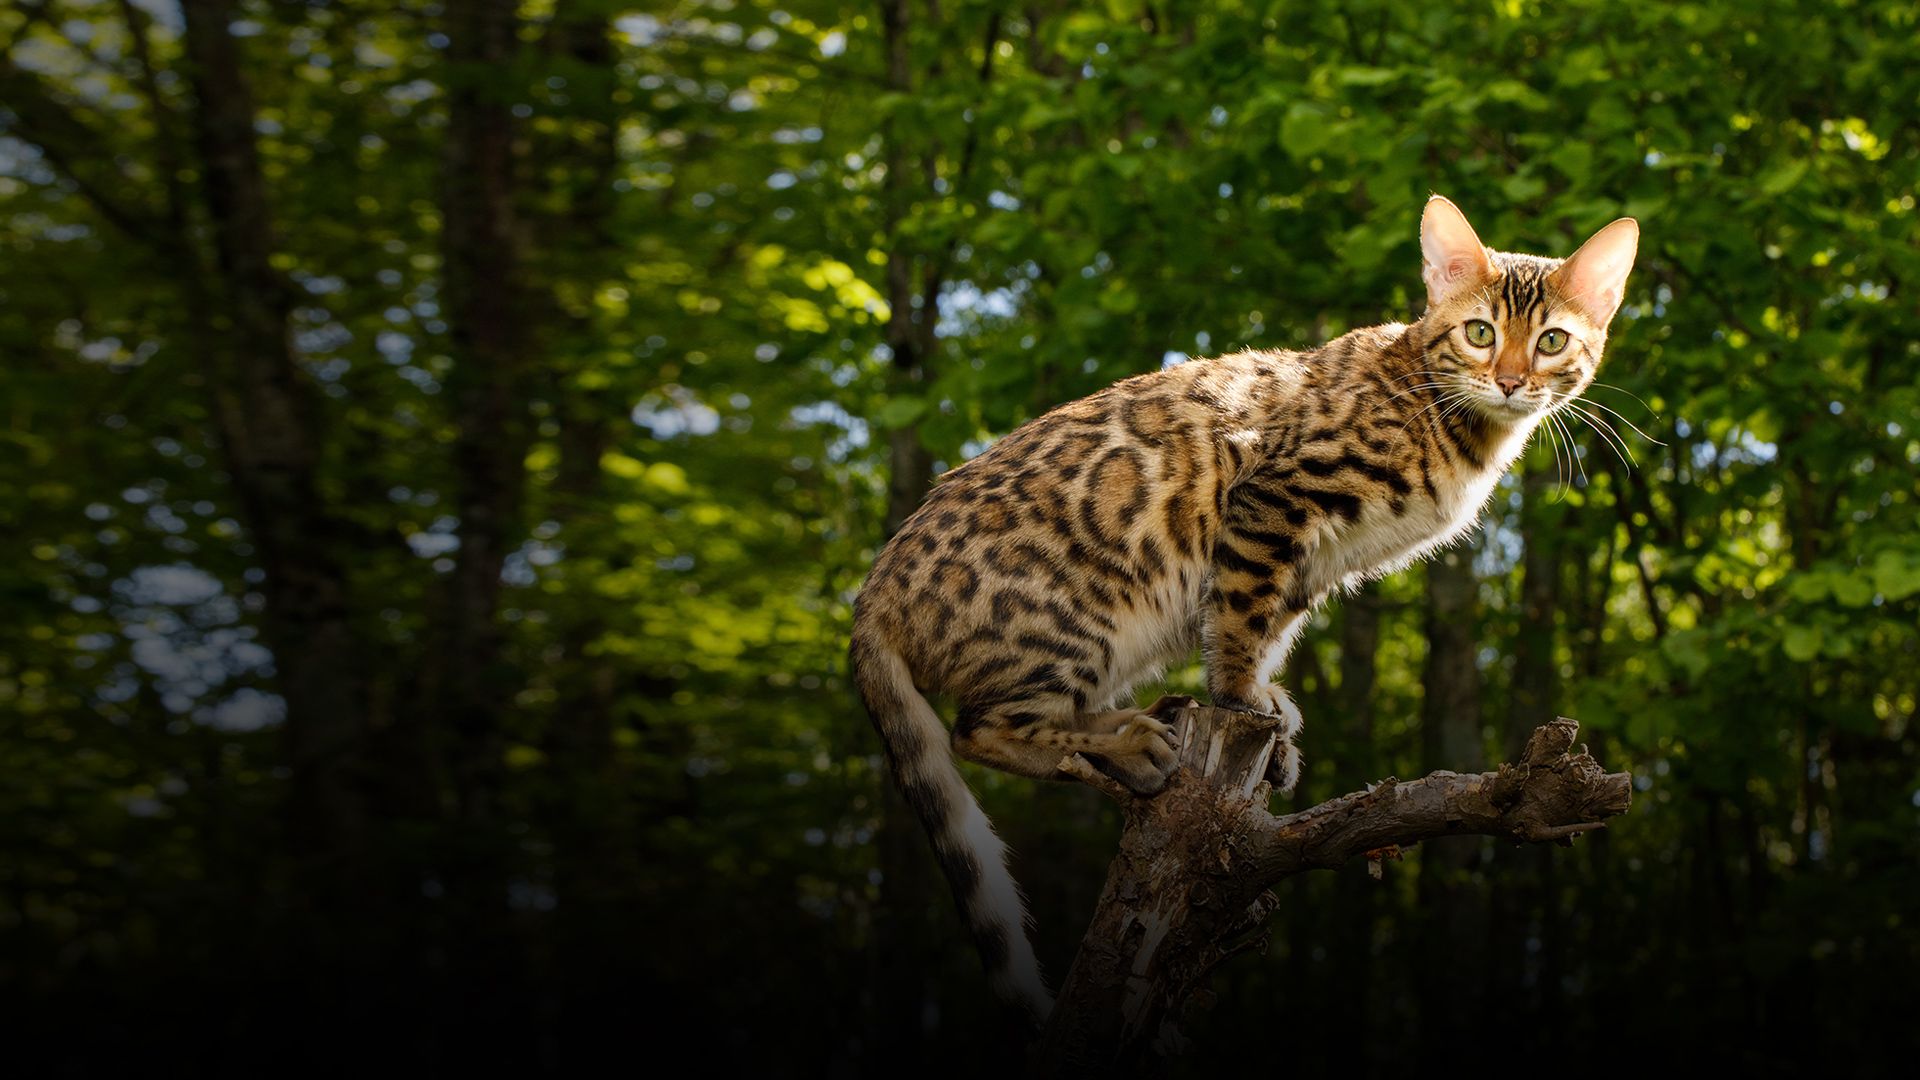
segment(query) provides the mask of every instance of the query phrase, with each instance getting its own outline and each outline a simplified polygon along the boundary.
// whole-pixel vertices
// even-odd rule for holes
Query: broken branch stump
[[[1040,1039],[1035,1063],[1047,1076],[1140,1066],[1150,1053],[1175,1053],[1183,1042],[1176,1023],[1215,967],[1230,956],[1266,945],[1266,921],[1278,902],[1268,888],[1288,876],[1445,835],[1480,834],[1525,842],[1560,841],[1597,828],[1630,805],[1631,776],[1605,772],[1585,750],[1572,753],[1577,723],[1562,717],[1535,730],[1520,760],[1477,775],[1441,771],[1408,783],[1391,779],[1288,816],[1267,811],[1266,767],[1275,749],[1275,717],[1190,704],[1179,712],[1180,766],[1159,795],[1136,799],[1077,757],[1062,768],[1115,796],[1125,808],[1125,824],[1101,899]]]

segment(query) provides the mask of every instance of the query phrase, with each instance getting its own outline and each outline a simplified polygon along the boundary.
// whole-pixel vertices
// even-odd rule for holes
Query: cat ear
[[[1560,292],[1599,326],[1604,327],[1610,322],[1623,298],[1625,283],[1636,257],[1639,227],[1634,218],[1621,218],[1602,228],[1552,274],[1551,279]]]
[[[1497,276],[1488,252],[1461,211],[1450,200],[1434,194],[1426,204],[1421,223],[1421,244],[1424,264],[1423,273],[1431,306],[1455,295],[1463,289],[1484,284]]]

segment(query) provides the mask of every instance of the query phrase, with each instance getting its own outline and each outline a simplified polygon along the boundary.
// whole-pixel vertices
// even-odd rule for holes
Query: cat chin
[[[1505,398],[1482,397],[1475,399],[1477,410],[1483,418],[1502,424],[1517,424],[1543,415],[1548,410],[1545,403],[1536,404]]]

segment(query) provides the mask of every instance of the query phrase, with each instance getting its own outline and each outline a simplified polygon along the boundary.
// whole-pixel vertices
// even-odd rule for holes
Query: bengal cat
[[[1489,251],[1453,203],[1436,195],[1425,205],[1420,232],[1428,303],[1418,322],[1357,329],[1309,352],[1251,350],[1140,375],[1046,413],[943,477],[879,556],[857,601],[850,662],[859,693],[883,740],[894,777],[925,826],[998,992],[1039,1021],[1051,1000],[1024,931],[1023,902],[1005,864],[1005,851],[956,768],[952,755],[1025,776],[1054,780],[1066,755],[1079,754],[1142,796],[1159,791],[1174,764],[1173,729],[1134,702],[1131,690],[1200,644],[1213,704],[1279,715],[1282,740],[1270,779],[1285,793],[1297,782],[1299,712],[1274,679],[1309,611],[1334,589],[1401,567],[1466,532],[1535,427],[1593,379],[1637,249],[1638,223],[1617,219],[1565,260]],[[925,695],[950,698],[957,714],[950,736]]]

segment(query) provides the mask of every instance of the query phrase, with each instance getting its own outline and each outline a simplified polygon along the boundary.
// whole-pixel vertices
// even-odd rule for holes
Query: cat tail
[[[851,654],[852,671],[860,696],[883,743],[892,776],[929,836],[996,994],[1039,1026],[1052,1008],[1052,1000],[1026,932],[1025,900],[1007,868],[1007,851],[967,785],[952,756],[947,728],[915,686],[907,665],[894,649],[856,636]]]

